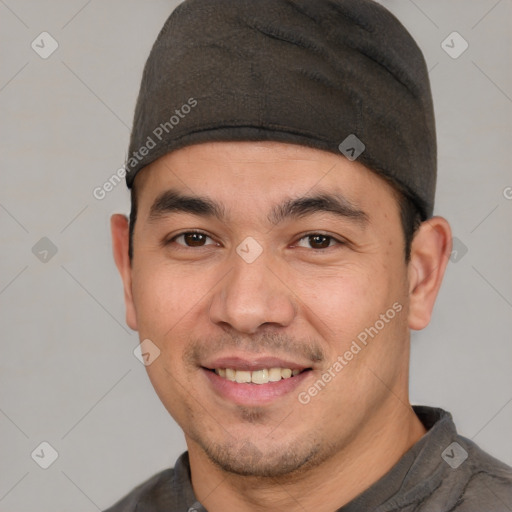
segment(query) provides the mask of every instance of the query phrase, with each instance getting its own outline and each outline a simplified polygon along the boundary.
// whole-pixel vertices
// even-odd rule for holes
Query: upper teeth
[[[240,383],[247,383],[264,384],[270,382],[274,382],[294,376],[300,373],[300,370],[296,369],[293,370],[288,368],[276,368],[264,369],[253,371],[239,370],[229,369],[231,368],[224,369],[215,369],[216,374],[228,380]]]

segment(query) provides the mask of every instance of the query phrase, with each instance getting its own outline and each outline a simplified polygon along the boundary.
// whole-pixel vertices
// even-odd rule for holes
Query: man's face
[[[352,443],[370,439],[389,416],[407,404],[408,330],[408,284],[399,211],[393,190],[384,180],[360,164],[326,152],[284,143],[220,142],[190,146],[162,157],[138,175],[138,215],[135,227],[128,323],[161,350],[160,355],[146,370],[162,402],[183,429],[190,447],[202,450],[222,468],[242,474],[275,476],[315,465]]]

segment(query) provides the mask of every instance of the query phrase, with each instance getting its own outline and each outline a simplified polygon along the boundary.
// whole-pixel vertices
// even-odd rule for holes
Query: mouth
[[[222,398],[238,405],[264,405],[291,393],[312,374],[313,368],[297,363],[274,358],[260,358],[256,360],[250,360],[230,357],[216,360],[200,368],[214,392]]]

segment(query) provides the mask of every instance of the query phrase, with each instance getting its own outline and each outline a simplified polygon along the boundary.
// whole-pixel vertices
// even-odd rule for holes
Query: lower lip
[[[238,405],[261,405],[269,403],[278,398],[293,392],[302,383],[307,379],[311,371],[304,371],[297,375],[289,378],[274,382],[270,382],[265,384],[243,383],[238,383],[219,376],[215,372],[202,368],[202,371],[211,384],[215,392],[224,398],[229,400]]]

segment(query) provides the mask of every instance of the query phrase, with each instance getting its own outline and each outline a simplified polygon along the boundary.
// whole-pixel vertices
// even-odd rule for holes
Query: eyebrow
[[[344,195],[331,193],[322,193],[314,195],[288,199],[273,207],[267,218],[272,224],[278,224],[287,220],[323,212],[330,213],[342,218],[351,220],[364,226],[369,222],[368,215],[351,202]],[[149,221],[155,221],[170,213],[177,212],[190,214],[203,217],[213,217],[225,223],[227,217],[223,205],[205,197],[185,195],[175,190],[167,190],[157,197],[150,208]]]
[[[288,200],[274,208],[268,218],[270,222],[277,224],[292,218],[298,218],[313,214],[322,212],[331,213],[339,217],[352,220],[364,227],[369,221],[368,215],[351,202],[345,196],[338,194],[321,193],[313,196],[305,196],[298,198]]]
[[[225,212],[223,206],[208,198],[197,196],[187,196],[173,190],[167,190],[158,196],[151,206],[149,214],[149,220],[153,221],[157,220],[167,214],[174,212],[188,213],[199,216],[208,217],[214,217],[220,220],[225,220]]]

